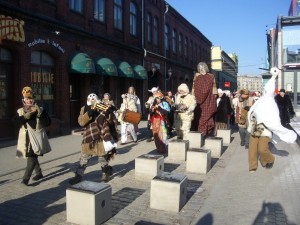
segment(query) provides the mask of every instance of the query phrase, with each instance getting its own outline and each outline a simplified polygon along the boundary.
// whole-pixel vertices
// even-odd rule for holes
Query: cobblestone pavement
[[[209,225],[216,224],[240,225],[255,224],[300,224],[300,153],[298,145],[289,145],[281,143],[271,147],[276,159],[274,166],[270,171],[260,167],[256,173],[250,174],[247,170],[247,150],[240,146],[238,133],[232,133],[232,143],[228,146],[224,146],[224,152],[219,159],[212,159],[212,169],[205,175],[186,172],[186,161],[172,161],[165,157],[164,171],[175,173],[186,174],[188,178],[187,201],[179,213],[150,209],[150,182],[144,182],[135,180],[134,170],[135,158],[143,154],[150,153],[156,154],[154,141],[149,143],[145,141],[146,132],[145,123],[141,124],[138,143],[130,143],[118,147],[118,154],[111,163],[115,172],[112,178],[108,183],[112,188],[112,217],[103,224],[109,225],[130,224],[164,224],[169,225],[184,224],[205,224]],[[16,169],[7,169],[8,173],[0,175],[0,224],[27,225],[53,224],[70,225],[66,220],[66,189],[70,186],[67,181],[74,176],[73,172],[78,162],[79,152],[74,152],[48,161],[44,159],[42,166],[45,178],[37,182],[31,181],[30,186],[22,186],[20,183],[24,170]],[[67,148],[79,149],[78,144],[82,136],[77,135],[69,135],[64,138],[60,136],[60,141],[50,139],[54,151],[63,151]],[[101,174],[97,158],[92,158],[83,180],[94,181],[98,182]],[[0,159],[4,151],[3,147],[0,151]]]

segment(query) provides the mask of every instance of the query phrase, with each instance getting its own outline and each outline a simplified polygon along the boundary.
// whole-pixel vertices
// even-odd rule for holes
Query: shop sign
[[[32,41],[33,42],[28,43],[28,47],[32,47],[38,44],[45,44],[50,45],[56,48],[63,53],[65,52],[65,49],[62,48],[59,43],[56,42],[50,39],[47,39],[37,38]]]
[[[230,82],[224,82],[224,87],[230,87]]]
[[[24,22],[23,20],[15,19],[9,16],[1,15],[0,13],[0,42],[1,44],[3,39],[19,42],[24,42],[25,40],[25,35],[23,27],[24,26]]]

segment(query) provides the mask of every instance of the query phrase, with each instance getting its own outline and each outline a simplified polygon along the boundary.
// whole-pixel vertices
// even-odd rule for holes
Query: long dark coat
[[[275,96],[275,100],[277,104],[279,110],[280,118],[282,126],[287,127],[290,122],[290,118],[294,116],[295,114],[291,100],[289,96],[290,95],[285,94],[282,98],[279,93]]]

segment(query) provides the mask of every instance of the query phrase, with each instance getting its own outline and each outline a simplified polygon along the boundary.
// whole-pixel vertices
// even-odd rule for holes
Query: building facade
[[[210,56],[211,42],[198,30],[163,0],[95,0],[91,1],[75,0],[43,0],[39,1],[29,0],[25,1],[15,0],[8,1],[0,0],[0,139],[16,137],[17,131],[13,125],[12,118],[16,115],[16,111],[21,105],[21,91],[23,86],[31,86],[35,93],[37,102],[47,110],[53,120],[50,130],[50,136],[69,134],[72,129],[78,126],[77,119],[81,105],[85,104],[87,95],[92,92],[101,96],[106,92],[110,93],[117,106],[121,105],[121,94],[126,93],[129,86],[134,86],[143,106],[149,94],[148,90],[157,85],[162,91],[171,90],[175,92],[180,83],[185,82],[191,87],[195,69],[198,62],[203,61],[210,65]]]
[[[295,0],[291,0],[288,16],[279,16],[277,19],[276,28],[273,28],[267,31],[267,41],[269,61],[269,68],[273,67],[277,67],[281,69],[278,77],[277,84],[277,90],[284,88],[288,94],[292,97],[294,106],[300,105],[300,19],[299,8],[300,2]]]
[[[262,93],[263,83],[262,77],[260,76],[255,77],[253,76],[237,76],[237,90],[246,89],[250,91],[250,93],[254,92],[258,92],[258,91]]]
[[[229,90],[234,93],[237,89],[237,84],[238,62],[238,58],[236,54],[235,53],[229,54],[228,54],[222,50],[220,46],[213,46],[211,49],[211,67],[216,79],[216,81],[217,87],[222,89],[223,90]]]

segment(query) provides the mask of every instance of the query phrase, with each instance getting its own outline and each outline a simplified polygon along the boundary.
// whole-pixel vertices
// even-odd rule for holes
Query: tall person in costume
[[[259,98],[250,109],[248,116],[248,124],[249,122],[248,130],[250,134],[249,145],[248,159],[250,172],[256,172],[258,165],[258,158],[260,161],[262,166],[268,169],[272,169],[275,159],[275,158],[270,151],[269,144],[271,137],[276,144],[275,136],[279,137],[283,141],[287,143],[295,143],[297,138],[297,134],[293,131],[286,128],[282,126],[277,105],[274,98],[275,84],[275,80],[279,73],[279,68],[274,67],[269,71],[272,75],[271,79],[266,83],[262,97]]]
[[[114,108],[100,103],[100,101],[97,95],[92,93],[87,96],[87,101],[86,105],[81,108],[80,113],[78,120],[79,125],[84,128],[83,134],[83,138],[81,146],[81,153],[78,167],[76,168],[75,175],[69,182],[71,184],[75,184],[81,182],[85,170],[90,160],[93,156],[98,156],[98,160],[102,170],[102,175],[100,181],[108,182],[109,177],[112,173],[112,168],[109,164],[109,161],[113,158],[116,153],[116,144],[118,140],[117,127],[117,121],[115,116],[113,112]]]
[[[16,125],[20,127],[19,132],[17,147],[17,152],[16,154],[17,158],[26,158],[27,162],[24,175],[21,183],[27,186],[34,170],[36,175],[31,179],[35,181],[42,179],[43,175],[42,170],[39,163],[38,158],[39,155],[35,154],[32,148],[32,145],[30,141],[27,129],[28,124],[34,129],[38,128],[37,127],[38,122],[43,127],[49,126],[51,124],[51,120],[46,111],[42,108],[38,106],[34,99],[33,91],[32,91],[31,87],[24,87],[22,91],[22,96],[23,96],[22,100],[23,106],[17,110],[17,115],[14,120]]]
[[[196,97],[197,105],[194,111],[194,119],[192,123],[192,127],[191,130],[198,131],[202,133],[206,136],[213,136],[213,131],[215,126],[213,116],[217,109],[216,99],[217,91],[214,75],[210,73],[207,64],[201,61],[197,66],[197,73],[195,73],[193,85],[192,94]]]

